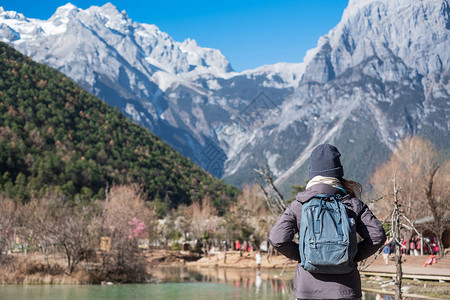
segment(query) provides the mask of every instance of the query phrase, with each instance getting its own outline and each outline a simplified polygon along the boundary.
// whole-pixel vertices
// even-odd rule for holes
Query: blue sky
[[[277,62],[301,62],[307,50],[316,46],[318,38],[325,34],[339,22],[349,0],[337,0],[257,1],[241,0],[203,1],[199,0],[183,1],[165,0],[161,1],[123,0],[99,1],[71,0],[46,0],[42,1],[30,0],[0,0],[0,5],[6,9],[21,12],[27,17],[45,19],[49,18],[57,8],[69,2],[83,9],[87,8],[92,5],[100,6],[108,2],[114,3],[120,10],[125,10],[134,21],[154,24],[169,34],[176,40],[181,41],[187,38],[195,39],[200,46],[219,49],[228,59],[235,70],[239,71]]]

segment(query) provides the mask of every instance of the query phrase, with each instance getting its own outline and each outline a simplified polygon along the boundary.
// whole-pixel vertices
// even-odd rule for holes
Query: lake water
[[[94,285],[78,286],[57,285],[29,286],[7,285],[0,286],[0,300],[7,300],[85,300],[140,300],[144,299],[159,300],[188,300],[192,299],[207,300],[232,300],[256,299],[261,300],[268,299],[293,299],[292,290],[292,282],[293,274],[289,272],[283,275],[281,279],[276,277],[279,271],[269,271],[265,270],[258,272],[253,270],[209,269],[193,269],[168,267],[154,269],[152,274],[161,279],[164,283],[138,284],[128,284],[105,286]],[[363,299],[376,300],[376,294],[365,293]]]

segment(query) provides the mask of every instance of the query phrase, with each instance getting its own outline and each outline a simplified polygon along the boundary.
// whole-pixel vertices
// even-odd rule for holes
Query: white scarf
[[[318,176],[313,177],[308,183],[306,187],[306,189],[308,189],[314,185],[319,183],[326,184],[330,185],[334,187],[338,187],[343,188],[343,187],[339,179],[332,177],[327,177],[318,175]]]

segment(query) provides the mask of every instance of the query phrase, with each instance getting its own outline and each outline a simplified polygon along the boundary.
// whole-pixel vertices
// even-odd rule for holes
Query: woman
[[[346,207],[349,220],[354,219],[357,233],[362,237],[362,241],[358,243],[357,253],[354,259],[355,263],[363,260],[374,254],[385,242],[386,236],[382,225],[363,202],[359,198],[362,190],[361,185],[353,181],[343,179],[344,171],[339,159],[341,155],[335,146],[323,144],[316,147],[313,151],[310,158],[309,176],[310,180],[305,191],[298,193],[295,200],[290,204],[271,230],[269,239],[275,249],[289,258],[300,261],[299,245],[292,240],[295,234],[299,233],[302,209],[302,205],[318,194],[339,194],[343,196],[349,193],[350,197],[346,197],[341,201]],[[294,296],[298,299],[357,299],[362,297],[360,276],[356,266],[350,273],[340,274],[325,274],[311,273],[305,270],[298,263],[294,283]]]
[[[385,243],[382,254],[385,265],[389,265],[389,256],[391,253],[391,244],[392,240],[389,240],[389,241]]]

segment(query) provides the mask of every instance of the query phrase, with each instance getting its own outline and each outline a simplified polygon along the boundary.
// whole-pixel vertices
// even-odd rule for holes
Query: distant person
[[[423,266],[424,267],[426,267],[428,265],[432,265],[433,263],[437,263],[437,259],[435,255],[433,254],[431,254],[426,260]]]
[[[240,251],[241,247],[240,241],[238,240],[236,240],[235,243],[235,249],[236,251]]]
[[[228,248],[228,245],[226,240],[222,241],[222,243],[223,251],[226,252]]]
[[[416,245],[414,236],[411,240],[410,245],[410,255],[414,255],[416,253],[414,252]]]
[[[421,245],[421,241],[419,237],[417,237],[416,240],[416,245],[414,253],[415,253],[415,256],[419,256],[420,255]]]
[[[385,245],[383,249],[382,256],[386,266],[387,265],[389,264],[389,256],[391,252],[391,247],[390,243],[389,243]]]
[[[436,238],[432,238],[434,239],[433,245],[432,243],[433,247],[433,252],[431,253],[435,254],[438,254],[439,252],[439,248],[438,244],[435,239]]]
[[[248,251],[248,242],[246,241],[245,240],[241,246],[241,249],[244,251]]]
[[[385,232],[381,224],[366,205],[359,199],[362,189],[359,183],[343,178],[344,171],[339,159],[341,155],[336,147],[328,144],[323,144],[318,146],[312,151],[310,159],[309,176],[310,180],[307,185],[306,190],[297,194],[296,200],[289,205],[271,230],[269,239],[275,249],[289,258],[298,261],[294,283],[294,296],[298,299],[358,299],[362,298],[361,287],[361,281],[356,262],[363,260],[374,254],[384,243],[386,239]],[[298,244],[293,241],[295,233],[299,233],[301,252]],[[356,244],[356,232],[362,237],[362,241]],[[335,238],[327,239],[332,234]]]
[[[402,254],[406,254],[406,242],[407,244],[406,239],[403,239],[401,248],[402,250]]]

